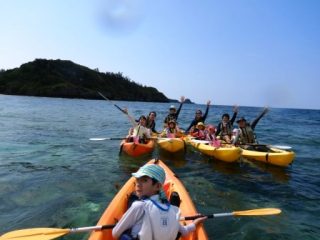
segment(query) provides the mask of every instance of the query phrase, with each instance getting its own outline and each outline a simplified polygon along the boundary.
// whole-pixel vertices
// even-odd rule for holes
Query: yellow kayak
[[[197,140],[189,138],[187,138],[186,142],[195,148],[195,149],[204,154],[213,157],[218,160],[220,160],[226,162],[234,162],[238,160],[241,156],[241,152],[242,152],[241,148],[228,144],[225,144],[220,147],[215,147],[211,145],[209,141],[201,140]]]
[[[178,193],[181,200],[180,206],[179,207],[181,211],[182,216],[193,216],[197,214],[196,209],[187,191],[182,183],[168,167],[160,160],[151,160],[146,164],[151,164],[155,163],[160,165],[165,171],[166,175],[166,179],[164,185],[164,189],[166,194],[169,199],[171,193],[176,192]],[[111,202],[105,211],[97,224],[98,225],[115,224],[127,210],[127,204],[129,195],[134,191],[135,178],[131,177],[125,184],[117,194]],[[185,237],[180,239],[187,240],[204,240],[208,239],[207,235],[204,228],[202,224],[198,224],[196,230]],[[95,231],[91,233],[89,240],[109,240],[113,239],[111,229],[100,231]],[[181,221],[182,225],[189,223],[191,221]]]
[[[293,151],[289,151],[272,147],[263,146],[265,147],[259,149],[259,145],[258,144],[255,148],[258,150],[253,150],[243,149],[242,152],[242,156],[248,159],[259,161],[278,166],[285,167],[286,167],[292,163],[295,157],[295,153]]]
[[[158,138],[157,143],[160,149],[164,150],[171,153],[175,153],[180,151],[184,151],[185,147],[185,143],[183,139],[184,138]]]

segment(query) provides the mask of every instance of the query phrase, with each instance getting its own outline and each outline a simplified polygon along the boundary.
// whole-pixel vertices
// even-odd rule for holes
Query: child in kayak
[[[177,127],[176,121],[172,120],[171,119],[168,123],[168,127],[164,129],[162,133],[161,132],[160,137],[173,138],[183,137],[181,136],[183,135],[182,133],[178,126]]]
[[[206,136],[205,140],[210,141],[210,144],[215,147],[220,147],[221,145],[221,141],[217,139],[215,134],[216,130],[215,126],[213,125],[208,125],[207,127]]]
[[[207,217],[201,217],[193,221],[193,223],[183,226],[179,223],[180,211],[178,207],[170,205],[163,191],[162,186],[165,181],[165,171],[159,166],[155,164],[149,164],[142,167],[136,172],[131,174],[136,178],[135,191],[136,194],[141,201],[134,201],[131,206],[118,222],[112,232],[113,238],[128,239],[133,239],[148,240],[152,239],[157,240],[175,240],[179,232],[183,236],[185,236],[196,229],[196,225],[204,221]]]
[[[203,122],[198,122],[200,123],[197,123],[196,127],[192,127],[190,131],[190,135],[193,137],[195,137],[195,139],[200,140],[205,140],[207,133],[206,127]]]
[[[141,115],[138,121],[138,124],[136,121],[132,116],[128,114],[128,110],[127,109],[123,109],[124,113],[126,113],[129,119],[133,125],[133,128],[130,128],[129,131],[127,138],[127,142],[135,142],[146,143],[148,138],[149,139],[151,138],[150,131],[151,130],[146,127],[147,118],[143,115]]]

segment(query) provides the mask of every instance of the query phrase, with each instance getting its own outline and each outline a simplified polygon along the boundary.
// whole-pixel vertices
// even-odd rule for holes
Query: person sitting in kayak
[[[233,108],[233,115],[230,121],[230,117],[228,113],[223,114],[221,120],[222,121],[218,124],[216,132],[216,136],[220,136],[220,139],[225,141],[226,143],[230,144],[231,142],[232,132],[233,124],[236,118],[238,112],[238,108],[239,107],[235,106]]]
[[[164,120],[164,128],[166,128],[167,127],[170,120],[173,120],[177,122],[178,117],[181,110],[182,106],[185,101],[185,97],[183,96],[181,96],[180,101],[180,105],[177,111],[174,105],[171,105],[169,109],[169,113]]]
[[[196,127],[192,127],[190,131],[190,135],[193,137],[195,137],[195,139],[200,140],[205,140],[207,132],[206,127],[203,122],[198,122],[200,123],[197,123]]]
[[[179,232],[183,236],[185,236],[196,229],[196,225],[204,221],[207,217],[201,217],[195,220],[191,223],[183,227],[179,222],[180,214],[179,208],[169,203],[162,188],[166,177],[163,168],[155,164],[149,164],[143,166],[136,172],[131,175],[136,178],[135,193],[140,200],[134,201],[130,207],[112,230],[112,234],[114,238],[127,239],[133,239],[148,240],[152,239],[157,240],[175,240]]]
[[[156,130],[155,128],[156,124],[155,117],[156,119],[156,113],[155,111],[151,111],[148,116],[147,119],[146,123],[146,127],[150,129],[152,133],[159,134]]]
[[[128,141],[126,142],[131,142],[146,143],[148,138],[149,140],[151,137],[150,133],[150,129],[147,128],[146,125],[147,118],[143,115],[141,115],[138,121],[138,124],[136,121],[132,116],[128,114],[128,110],[126,109],[124,109],[124,111],[127,115],[133,126],[134,127],[129,129],[129,133],[126,139]]]
[[[177,125],[175,120],[170,120],[168,123],[168,127],[166,127],[160,135],[160,137],[172,138],[176,138],[181,137],[183,136],[182,132]]]
[[[190,125],[186,130],[186,132],[189,132],[193,126],[195,128],[198,123],[200,122],[204,123],[208,114],[209,109],[211,101],[209,100],[208,99],[207,104],[206,110],[204,115],[202,115],[202,111],[200,109],[196,110],[195,114],[195,118],[194,119],[191,123]]]
[[[243,145],[257,143],[254,131],[255,128],[260,119],[268,112],[268,108],[266,107],[265,107],[261,114],[254,120],[251,124],[247,122],[247,120],[243,117],[242,117],[237,121],[238,125],[238,136],[235,137],[235,143],[239,145]]]
[[[206,141],[210,141],[210,144],[215,147],[220,147],[221,145],[221,141],[217,139],[215,134],[216,130],[215,126],[213,125],[208,125],[207,128],[207,130],[205,138]]]

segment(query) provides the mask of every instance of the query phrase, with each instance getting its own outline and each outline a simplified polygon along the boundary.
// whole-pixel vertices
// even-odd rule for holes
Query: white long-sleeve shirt
[[[182,226],[179,222],[180,215],[180,211],[178,207],[171,205],[169,211],[172,211],[166,215],[164,214],[167,213],[159,210],[152,202],[148,200],[142,201],[135,201],[132,205],[123,216],[113,229],[112,233],[114,237],[118,238],[124,231],[131,228],[131,233],[133,237],[139,236],[139,239],[170,240],[176,239],[177,233],[180,232],[184,236],[190,232],[195,230],[195,224],[192,223],[185,226]],[[164,204],[160,203],[159,199],[159,195],[154,195],[149,198],[155,201],[161,206],[165,208],[168,207]],[[166,225],[161,225],[161,221],[163,216],[169,218],[165,220]]]

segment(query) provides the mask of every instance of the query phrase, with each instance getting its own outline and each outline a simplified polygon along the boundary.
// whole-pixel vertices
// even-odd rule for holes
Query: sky
[[[209,99],[213,105],[266,106],[270,107],[320,109],[320,101],[318,95],[320,88],[320,1],[315,0],[174,0],[6,0],[0,0],[0,69],[12,69],[37,58],[69,60],[92,69],[98,68],[100,72],[120,72],[133,81],[143,85],[155,87],[169,98],[178,99],[183,96],[196,103],[205,104]]]

